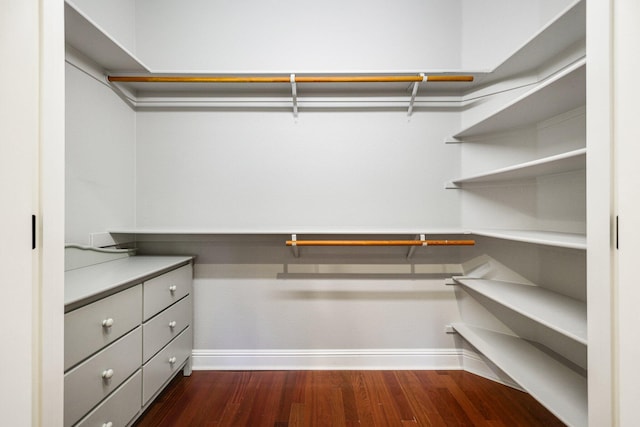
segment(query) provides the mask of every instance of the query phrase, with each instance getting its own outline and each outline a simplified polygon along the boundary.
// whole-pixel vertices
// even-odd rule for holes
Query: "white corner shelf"
[[[463,323],[453,323],[453,327],[460,335],[501,369],[562,421],[571,426],[588,426],[587,378],[525,340],[517,337],[467,325]]]
[[[470,231],[475,235],[501,239],[527,243],[574,249],[583,250],[587,250],[587,244],[586,235],[573,233],[566,233],[547,231],[525,230],[474,229]]]
[[[485,173],[459,178],[451,181],[451,185],[446,188],[457,188],[462,187],[467,184],[484,183],[503,181],[525,180],[542,176],[557,174],[579,170],[586,169],[586,148],[584,148],[560,154],[490,171]]]
[[[587,345],[587,318],[586,303],[548,290],[542,287],[501,281],[471,278],[454,278],[455,282],[464,287],[472,290],[530,319],[582,344]]]
[[[483,78],[479,78],[475,85],[484,85],[533,70],[545,64],[577,44],[585,45],[586,19],[586,0],[576,0],[518,48],[508,57]]]
[[[499,133],[536,124],[550,118],[579,107],[586,103],[586,59],[584,57],[547,78],[522,95],[486,117],[465,128],[453,136],[453,140],[463,142],[468,139],[491,133]]]
[[[149,69],[128,50],[112,38],[94,22],[84,14],[71,2],[67,0],[65,4],[65,42],[105,70],[123,72],[149,72]]]

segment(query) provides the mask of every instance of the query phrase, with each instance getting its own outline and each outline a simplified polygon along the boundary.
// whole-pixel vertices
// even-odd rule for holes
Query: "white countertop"
[[[65,272],[65,312],[67,312],[114,293],[175,268],[187,264],[194,258],[190,256],[132,256],[124,258],[105,262]]]

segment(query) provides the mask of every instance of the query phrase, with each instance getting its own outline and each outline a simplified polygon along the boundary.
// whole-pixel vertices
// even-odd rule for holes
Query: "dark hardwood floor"
[[[527,394],[463,371],[194,371],[191,377],[183,377],[179,374],[138,421],[135,427],[214,426],[267,426],[271,427],[324,426],[487,426],[496,427],[533,426],[564,426],[561,422]]]

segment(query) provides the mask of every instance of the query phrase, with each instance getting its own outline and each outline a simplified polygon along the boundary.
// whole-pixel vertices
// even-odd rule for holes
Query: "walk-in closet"
[[[632,255],[617,259],[625,217],[619,213],[633,187],[618,184],[616,170],[631,171],[632,151],[614,150],[611,137],[625,135],[612,106],[626,95],[616,85],[598,84],[623,69],[611,47],[616,22],[625,22],[637,6],[613,7],[587,0],[486,0],[332,1],[319,3],[275,1],[66,0],[58,12],[64,31],[64,199],[64,316],[56,331],[65,341],[57,378],[62,426],[129,426],[165,409],[148,410],[195,383],[199,389],[223,380],[245,385],[275,380],[283,397],[294,384],[332,382],[350,389],[384,382],[395,397],[411,389],[420,393],[404,396],[409,407],[430,396],[425,387],[452,384],[470,373],[485,393],[494,386],[525,394],[550,413],[531,423],[557,422],[572,426],[629,425],[628,399],[634,396],[633,376],[625,376],[638,350],[626,325],[635,291],[612,285],[631,275]],[[322,412],[306,413],[296,403],[271,425],[302,425]],[[476,403],[473,422],[490,423],[489,412]],[[210,370],[207,383],[175,381]],[[425,421],[396,406],[405,424]],[[373,422],[383,402],[371,418],[344,415],[350,423]],[[375,400],[363,391],[351,399]]]
[[[464,369],[529,392],[567,425],[587,425],[586,159],[585,1],[532,2],[483,6],[475,2],[413,2],[405,8],[383,2],[297,8],[295,4],[257,2],[248,14],[243,6],[224,3],[121,2],[117,6],[78,1],[66,3],[67,242],[95,246],[135,247],[140,255],[194,255],[192,368],[202,370],[323,369]],[[434,245],[433,241],[466,242],[461,245]]]

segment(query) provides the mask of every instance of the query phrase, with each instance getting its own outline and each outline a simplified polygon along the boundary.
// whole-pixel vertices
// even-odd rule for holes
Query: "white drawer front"
[[[187,358],[191,355],[192,349],[192,328],[188,327],[166,347],[163,349],[146,364],[143,367],[143,406],[150,400],[158,390],[176,371]]]
[[[191,324],[192,314],[192,301],[191,294],[176,303],[143,325],[143,362],[147,361],[189,325]]]
[[[141,323],[142,315],[142,285],[138,285],[108,297],[65,314],[65,320],[64,367],[65,371],[76,364],[117,339],[134,328]]]
[[[64,425],[69,426],[76,422],[104,398],[108,395],[141,366],[142,346],[141,326],[137,328],[65,374],[64,381]]]
[[[182,298],[186,295],[191,293],[192,283],[192,266],[189,264],[147,281],[143,285],[143,296],[144,300],[143,307],[143,320],[146,320]]]
[[[140,369],[119,388],[81,421],[74,427],[103,427],[108,424],[114,427],[126,427],[129,422],[137,415],[141,408],[142,371]]]

